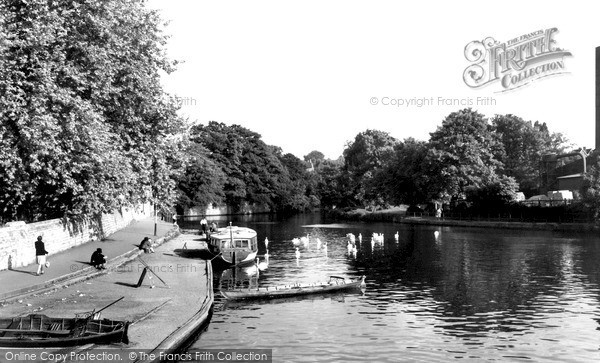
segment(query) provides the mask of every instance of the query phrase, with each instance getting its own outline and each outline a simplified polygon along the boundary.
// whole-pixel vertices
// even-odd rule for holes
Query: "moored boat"
[[[31,314],[27,316],[0,319],[0,347],[56,347],[82,345],[91,343],[100,344],[117,343],[121,342],[128,344],[127,334],[129,322],[125,321],[117,321],[106,319],[93,319],[93,315],[83,318],[53,318],[40,314]]]
[[[355,280],[348,280],[342,277],[336,276],[331,276],[329,281],[325,283],[307,284],[297,284],[284,286],[266,287],[242,289],[235,289],[221,290],[221,294],[228,299],[251,299],[287,297],[332,292],[360,288],[365,286],[365,276]]]
[[[258,250],[257,237],[256,231],[246,227],[231,226],[218,229],[209,236],[207,243],[210,252],[215,255],[215,259],[219,259],[229,265],[241,266],[254,264]]]

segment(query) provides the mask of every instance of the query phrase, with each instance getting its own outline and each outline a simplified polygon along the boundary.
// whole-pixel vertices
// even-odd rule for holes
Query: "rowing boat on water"
[[[356,280],[348,280],[342,277],[336,276],[331,276],[329,281],[325,283],[311,284],[304,284],[306,285],[297,284],[286,286],[265,287],[246,289],[235,289],[221,290],[221,294],[228,299],[244,299],[275,298],[324,293],[363,287],[365,284],[365,275]]]
[[[127,333],[129,322],[125,321],[117,321],[106,319],[95,319],[91,316],[84,318],[51,318],[45,315],[37,314],[32,314],[24,317],[19,317],[0,319],[0,347],[49,347],[72,346],[93,343],[114,343],[119,342],[128,343]]]

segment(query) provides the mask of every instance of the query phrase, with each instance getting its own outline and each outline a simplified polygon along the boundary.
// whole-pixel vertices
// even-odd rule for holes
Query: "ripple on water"
[[[312,217],[299,217],[277,224],[256,224],[260,236],[269,231],[269,267],[257,277],[259,286],[322,281],[330,275],[367,276],[367,288],[364,295],[359,292],[285,300],[278,302],[251,302],[233,303],[218,300],[211,324],[194,347],[219,349],[249,347],[274,349],[274,361],[305,362],[375,361],[380,362],[410,361],[445,362],[449,359],[473,361],[529,361],[542,362],[565,361],[579,362],[599,360],[600,324],[598,274],[595,267],[600,259],[600,241],[596,239],[561,238],[547,232],[499,231],[454,228],[417,227],[389,224],[348,224],[330,225]],[[374,231],[392,238],[397,229],[401,237],[398,243],[387,239],[383,245],[359,244],[356,258],[347,252],[346,233],[362,234],[367,239]],[[328,243],[327,257],[313,245],[300,248],[301,256],[297,261],[291,239],[307,234]],[[436,240],[433,233],[440,230],[440,238]]]

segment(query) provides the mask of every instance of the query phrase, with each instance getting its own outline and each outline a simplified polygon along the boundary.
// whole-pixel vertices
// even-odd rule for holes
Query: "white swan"
[[[398,241],[399,239],[399,232],[397,231],[394,236],[395,240]]]
[[[296,259],[299,259],[300,257],[300,252],[298,248],[299,247],[296,247],[295,256],[296,254]]]
[[[296,245],[296,246],[301,244],[301,242],[299,238],[293,238],[292,241],[293,244]]]
[[[322,245],[322,244],[321,240],[318,238],[316,240],[317,244],[317,247],[315,248],[320,249]]]
[[[440,232],[438,231],[434,231],[434,236],[436,240],[440,237],[439,236]]]
[[[360,232],[358,236],[359,242],[362,242],[362,235]]]
[[[304,236],[300,237],[300,242],[304,243],[304,246],[308,248],[308,244],[310,241],[308,234],[307,232],[306,237]]]
[[[265,241],[264,241],[266,249],[268,249],[268,247],[269,241],[267,237],[265,237]]]
[[[262,262],[258,259],[260,258],[256,258],[255,263],[256,263],[256,267],[261,271],[263,271],[268,268],[268,259],[266,259],[266,262]]]

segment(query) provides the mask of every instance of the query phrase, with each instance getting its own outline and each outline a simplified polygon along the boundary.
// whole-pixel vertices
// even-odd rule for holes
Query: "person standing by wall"
[[[200,222],[201,226],[202,234],[206,234],[207,230],[207,226],[208,224],[206,219],[203,215],[203,217]]]
[[[35,241],[36,257],[36,261],[38,265],[37,273],[38,277],[40,274],[44,274],[44,267],[46,267],[46,255],[49,253],[45,250],[45,246],[43,241],[42,240],[42,236],[38,236],[36,243]]]

